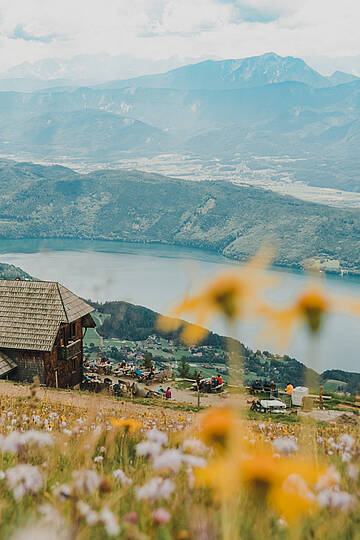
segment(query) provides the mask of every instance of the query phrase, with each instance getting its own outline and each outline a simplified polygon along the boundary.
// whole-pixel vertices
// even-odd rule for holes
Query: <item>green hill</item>
[[[209,249],[235,259],[241,260],[256,252],[265,239],[278,247],[275,263],[282,266],[300,268],[311,259],[325,262],[336,271],[360,272],[360,210],[344,210],[303,201],[269,191],[223,182],[192,182],[137,171],[119,170],[101,170],[83,176],[63,167],[49,167],[0,161],[0,238],[38,238],[51,237],[99,239],[172,244]]]
[[[156,321],[159,314],[147,308],[122,301],[106,302],[102,304],[89,301],[99,313],[107,316],[102,318],[102,324],[97,327],[97,332],[106,339],[115,338],[123,340],[140,341],[145,340],[152,335],[164,337],[175,342],[178,346],[182,346],[179,336],[182,326],[176,331],[164,334],[156,327]],[[242,345],[242,349],[244,357],[245,377],[246,382],[250,384],[255,378],[273,380],[278,384],[285,385],[290,379],[295,386],[302,385],[311,377],[315,380],[316,373],[312,370],[307,368],[300,362],[285,355],[281,358],[266,351],[254,351]],[[233,342],[233,348],[238,349],[239,342],[231,338],[226,338],[210,331],[201,343],[227,352],[229,340]]]
[[[24,279],[32,279],[30,275],[25,272],[21,269],[13,265],[6,264],[4,263],[0,263],[0,279],[17,279],[15,278]]]

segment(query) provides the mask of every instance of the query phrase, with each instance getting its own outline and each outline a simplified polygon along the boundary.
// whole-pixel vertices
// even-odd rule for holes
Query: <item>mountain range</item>
[[[282,57],[274,53],[267,53],[260,56],[241,59],[233,59],[216,61],[210,60],[190,65],[183,66],[165,73],[145,76],[124,80],[112,81],[101,85],[100,88],[122,88],[131,87],[154,88],[168,88],[194,90],[227,90],[260,86],[276,83],[292,81],[301,82],[314,87],[325,87],[353,81],[359,78],[355,76],[337,71],[331,76],[323,76],[308,65],[300,58],[289,57]]]
[[[9,157],[23,155],[32,161],[47,160],[65,163],[78,160],[92,164],[117,164],[122,160],[168,155],[182,155],[187,166],[192,158],[204,165],[215,160],[234,171],[230,179],[242,180],[244,167],[254,175],[265,175],[271,181],[285,178],[288,183],[300,182],[314,186],[360,192],[360,158],[358,150],[360,139],[360,79],[348,74],[336,73],[329,78],[319,74],[300,59],[269,54],[240,60],[208,61],[182,67],[163,74],[151,75],[88,87],[66,86],[65,82],[59,87],[23,92],[0,92],[0,156]],[[183,175],[185,171],[180,166],[169,174]]]

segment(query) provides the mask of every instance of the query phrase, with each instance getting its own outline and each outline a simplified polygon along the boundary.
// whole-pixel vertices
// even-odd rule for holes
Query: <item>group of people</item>
[[[124,360],[119,367],[123,370],[124,375],[135,376],[141,382],[145,383],[152,380],[155,376],[156,373],[160,373],[165,370],[161,367],[159,371],[160,372],[156,372],[154,363],[152,363],[149,371],[145,371],[139,367],[136,367],[133,365],[128,366]]]
[[[160,395],[164,395],[166,399],[171,399],[172,395],[171,388],[169,387],[168,386],[165,392],[164,388],[160,385],[157,390]]]
[[[276,385],[273,380],[270,382],[266,380],[262,383],[261,381],[257,379],[251,384],[249,388],[250,394],[254,394],[260,392],[266,392],[271,394],[276,397],[278,397],[278,391]],[[293,386],[289,381],[286,386],[286,394],[291,396],[293,392]]]
[[[258,392],[267,392],[277,397],[277,390],[276,385],[273,380],[270,382],[266,380],[263,383],[257,379],[256,381],[251,384],[249,389],[250,393],[250,394],[254,394]]]
[[[221,388],[224,382],[222,377],[220,373],[219,373],[215,376],[213,376],[209,378],[204,378],[202,374],[202,370],[201,370],[197,373],[196,380],[196,385],[197,391],[203,390],[207,392]]]

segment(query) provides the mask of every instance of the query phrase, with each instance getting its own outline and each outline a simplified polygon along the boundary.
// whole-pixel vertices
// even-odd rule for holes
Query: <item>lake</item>
[[[130,244],[118,241],[49,239],[45,240],[0,240],[1,261],[19,266],[33,276],[45,280],[59,281],[80,296],[100,301],[111,300],[123,300],[142,305],[163,313],[187,291],[193,290],[200,283],[201,279],[237,263],[208,251],[180,247],[149,244]],[[339,369],[360,371],[360,319],[338,314],[329,317],[322,333],[315,369]],[[308,364],[308,340],[305,332],[298,332],[286,351],[278,350],[273,344],[259,341],[259,329],[249,324],[243,324],[232,334],[253,349],[260,348],[282,353],[284,352]],[[284,271],[277,269],[273,272],[280,276],[280,283],[270,294],[272,300],[281,304],[293,297],[305,284],[308,278],[301,272]],[[360,298],[360,279],[348,277],[327,276],[324,280],[326,289],[332,292]],[[230,334],[219,320],[211,323],[211,329],[217,332]]]

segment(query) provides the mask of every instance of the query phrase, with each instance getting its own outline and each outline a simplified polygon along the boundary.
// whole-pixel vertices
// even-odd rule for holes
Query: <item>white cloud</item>
[[[70,57],[77,54],[105,52],[115,55],[122,54],[140,58],[159,59],[175,56],[182,57],[240,57],[258,54],[272,50],[283,55],[306,56],[346,56],[359,54],[358,23],[360,12],[360,0],[243,0],[2,0],[0,6],[0,71],[25,60],[30,61],[48,57]]]

